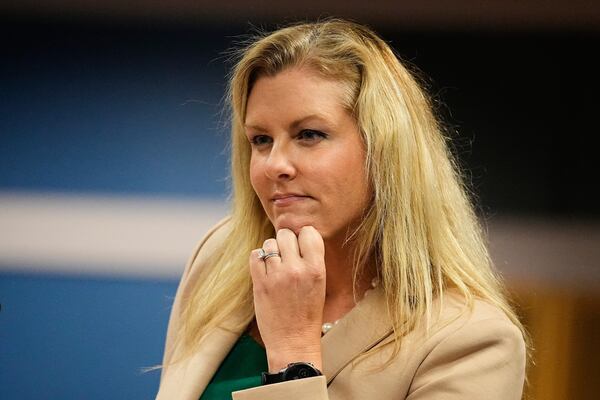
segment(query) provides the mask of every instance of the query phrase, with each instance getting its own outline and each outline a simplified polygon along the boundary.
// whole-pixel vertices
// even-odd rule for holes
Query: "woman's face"
[[[248,98],[245,131],[252,148],[250,168],[251,183],[275,229],[289,228],[297,234],[301,227],[309,225],[315,227],[325,239],[345,238],[347,230],[359,222],[371,198],[369,186],[365,173],[365,153],[358,127],[353,117],[342,105],[343,87],[337,82],[323,78],[311,69],[303,68],[290,68],[270,77],[261,77],[256,82]]]

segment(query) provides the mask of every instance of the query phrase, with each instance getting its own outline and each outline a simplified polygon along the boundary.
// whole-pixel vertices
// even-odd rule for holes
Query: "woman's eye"
[[[302,140],[312,141],[321,139],[326,138],[327,135],[324,133],[316,130],[304,129],[306,130],[302,130],[298,135],[298,138]]]
[[[253,137],[250,140],[253,145],[257,145],[258,146],[270,143],[271,141],[270,137],[269,137],[265,135],[257,135]]]

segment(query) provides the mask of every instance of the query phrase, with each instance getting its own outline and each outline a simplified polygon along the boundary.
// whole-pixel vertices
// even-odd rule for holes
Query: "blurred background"
[[[226,52],[248,32],[308,18],[340,16],[366,23],[380,33],[423,80],[454,140],[454,150],[466,170],[498,270],[505,278],[534,340],[534,364],[529,372],[529,397],[539,399],[593,399],[600,390],[598,382],[600,307],[600,209],[598,205],[598,152],[599,74],[600,2],[588,1],[490,1],[420,2],[309,0],[298,2],[117,1],[29,0],[0,2],[0,399],[152,399],[158,387],[159,371],[143,373],[142,368],[160,364],[168,316],[178,279],[195,243],[212,224],[227,214],[228,181],[227,120],[222,101],[228,68]]]

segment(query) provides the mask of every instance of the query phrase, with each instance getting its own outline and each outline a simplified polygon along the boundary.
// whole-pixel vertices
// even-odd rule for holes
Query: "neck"
[[[343,245],[343,239],[334,239],[325,241],[326,288],[326,299],[354,298],[353,285],[353,258],[355,249],[355,245],[349,244]],[[359,296],[370,287],[371,281],[375,275],[374,270],[374,265],[369,264],[359,280],[358,285]]]

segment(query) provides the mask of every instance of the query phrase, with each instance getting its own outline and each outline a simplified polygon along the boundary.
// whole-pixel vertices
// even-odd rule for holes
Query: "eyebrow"
[[[293,129],[305,122],[314,119],[328,123],[328,119],[324,116],[320,114],[311,114],[306,116],[305,116],[296,120],[291,123],[289,127]],[[264,132],[268,130],[259,125],[248,124],[244,124],[244,127]]]

